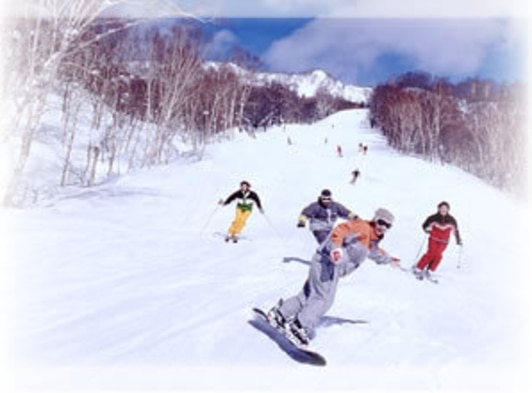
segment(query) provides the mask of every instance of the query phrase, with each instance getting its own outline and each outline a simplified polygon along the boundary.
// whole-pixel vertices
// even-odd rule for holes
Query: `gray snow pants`
[[[337,264],[333,264],[328,257],[328,252],[321,253],[317,252],[312,259],[308,276],[302,290],[296,295],[283,301],[278,309],[286,319],[296,318],[308,332],[312,331],[316,326],[320,319],[330,308],[333,304],[339,279],[355,270],[366,257],[367,251],[364,246],[358,244],[348,250]]]

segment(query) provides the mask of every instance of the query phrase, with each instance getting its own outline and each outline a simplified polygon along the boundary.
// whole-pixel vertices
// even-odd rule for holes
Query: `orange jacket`
[[[374,226],[370,221],[357,219],[339,224],[331,233],[330,239],[333,245],[337,247],[342,247],[346,238],[348,242],[354,238],[365,246],[369,250],[381,240],[383,237],[376,234]],[[379,248],[380,253],[385,251]]]

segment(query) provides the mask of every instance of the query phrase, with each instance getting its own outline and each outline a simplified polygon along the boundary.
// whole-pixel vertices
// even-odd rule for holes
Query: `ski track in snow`
[[[9,224],[8,263],[11,319],[8,332],[19,385],[28,387],[187,388],[274,388],[489,389],[522,387],[529,350],[525,276],[527,271],[521,252],[526,243],[518,225],[524,220],[525,206],[458,169],[400,155],[388,147],[383,136],[367,127],[365,110],[342,111],[312,126],[294,125],[258,133],[255,138],[237,133],[234,140],[208,146],[204,161],[187,161],[130,174],[90,189],[73,189],[42,208],[0,211],[2,221]],[[396,213],[396,223],[381,246],[401,259],[404,267],[411,267],[427,244],[419,225],[441,200],[448,200],[465,242],[462,252],[451,242],[438,271],[440,284],[421,282],[405,272],[367,260],[356,272],[341,281],[335,304],[327,315],[369,321],[365,324],[333,324],[320,328],[310,347],[327,356],[328,366],[318,372],[296,363],[247,324],[253,306],[268,308],[280,298],[293,295],[302,287],[308,268],[303,261],[311,259],[315,244],[308,230],[295,227],[301,209],[316,198],[322,188],[331,188],[333,197],[363,217],[370,218],[377,207],[384,206]],[[248,179],[263,201],[265,216],[254,210],[243,233],[252,241],[226,243],[212,234],[225,231],[232,220],[234,206],[220,207],[216,202],[236,189],[241,179]],[[355,186],[348,183],[355,166],[362,172]],[[358,155],[358,142],[369,145],[367,157]],[[336,155],[336,144],[342,144],[343,158]],[[290,146],[285,142],[288,135],[295,143]],[[24,377],[33,369],[33,379]]]

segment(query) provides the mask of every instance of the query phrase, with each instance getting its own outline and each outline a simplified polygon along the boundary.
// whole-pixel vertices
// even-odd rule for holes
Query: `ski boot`
[[[425,271],[424,272],[424,278],[431,282],[438,283],[438,279],[432,274],[435,272],[433,272],[428,269]]]
[[[297,319],[296,319],[288,324],[288,330],[287,335],[290,340],[297,346],[302,348],[306,348],[310,342],[310,338],[306,330]]]
[[[236,243],[238,242],[238,237],[237,235],[233,235],[228,234],[225,238],[225,242],[233,241],[231,242]]]
[[[419,280],[424,280],[422,279],[426,276],[425,275],[423,270],[418,268],[417,266],[413,266],[412,269],[412,271],[415,277]]]
[[[277,305],[270,309],[267,313],[267,317],[270,324],[277,329],[283,330],[287,330],[287,322],[283,315],[280,313],[279,308],[282,303],[279,301],[278,305]]]

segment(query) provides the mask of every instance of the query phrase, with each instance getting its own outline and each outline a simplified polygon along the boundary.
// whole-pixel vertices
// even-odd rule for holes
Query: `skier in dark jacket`
[[[237,200],[235,215],[235,217],[230,226],[225,240],[227,241],[231,240],[234,242],[238,241],[238,237],[245,225],[252,211],[254,202],[262,214],[264,213],[258,194],[250,189],[251,186],[249,182],[244,180],[240,184],[240,188],[227,197],[224,201],[222,198],[219,202],[220,205],[225,206],[236,200]]]
[[[305,227],[306,221],[309,220],[309,228],[317,241],[320,245],[327,238],[338,218],[343,218],[347,220],[353,219],[357,216],[341,204],[332,200],[332,194],[330,190],[323,189],[317,201],[312,203],[303,209],[298,220],[297,227]]]
[[[438,212],[426,218],[422,225],[422,229],[429,234],[428,249],[415,266],[413,270],[417,278],[421,279],[425,277],[430,279],[430,274],[436,270],[443,257],[443,253],[447,246],[452,232],[454,234],[457,245],[461,246],[462,242],[458,228],[457,220],[449,214],[450,205],[447,201],[442,201],[437,205]]]

